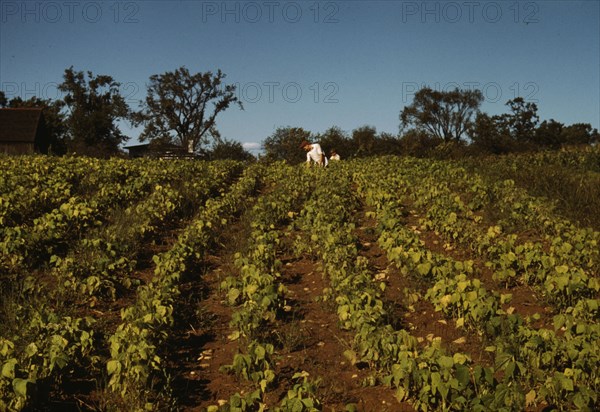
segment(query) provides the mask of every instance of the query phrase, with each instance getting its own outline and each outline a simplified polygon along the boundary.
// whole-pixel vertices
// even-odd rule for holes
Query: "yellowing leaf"
[[[107,364],[107,371],[109,375],[120,372],[121,368],[120,362],[117,360],[110,360]]]
[[[500,303],[502,304],[509,303],[512,299],[512,294],[508,293],[510,294],[501,294],[500,297]]]
[[[401,386],[399,386],[396,390],[395,396],[398,401],[401,402],[407,398],[408,394],[405,389]]]
[[[440,300],[440,305],[443,307],[449,306],[447,305],[451,303],[452,296],[450,295],[444,295]]]
[[[469,281],[459,281],[457,284],[457,290],[460,292],[464,291],[468,286],[469,285]]]
[[[258,285],[254,284],[251,284],[247,286],[246,291],[248,296],[250,296],[254,294],[257,290],[258,289]]]
[[[17,359],[13,358],[4,363],[2,367],[0,375],[1,376],[8,379],[13,379],[15,376],[15,371],[14,373],[15,366],[17,363]]]
[[[456,353],[453,355],[453,359],[454,363],[460,364],[464,364],[468,359],[469,358],[465,355],[461,353]]]
[[[535,390],[532,389],[532,390],[528,392],[525,396],[526,404],[526,406],[530,406],[534,403],[536,398],[536,394]]]
[[[15,393],[21,397],[26,398],[27,398],[27,396],[28,384],[32,382],[26,379],[17,378],[13,380],[13,389]]]
[[[562,274],[567,273],[569,268],[567,265],[559,265],[561,266],[556,266],[555,269],[557,273]]]
[[[431,263],[427,262],[417,265],[417,272],[423,276],[427,275],[430,271],[432,266]]]

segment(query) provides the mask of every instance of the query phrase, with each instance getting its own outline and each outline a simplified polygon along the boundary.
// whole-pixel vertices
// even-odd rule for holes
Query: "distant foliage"
[[[215,143],[208,152],[207,157],[211,160],[223,160],[228,159],[242,161],[252,161],[256,160],[255,156],[253,155],[245,149],[240,142],[224,139]]]
[[[51,154],[74,153],[98,157],[123,155],[120,146],[129,139],[119,129],[119,122],[125,120],[144,128],[138,140],[149,141],[153,152],[168,151],[191,157],[218,159],[254,160],[254,156],[239,143],[221,139],[216,120],[219,114],[234,104],[244,109],[236,94],[236,84],[224,84],[225,74],[220,71],[192,73],[183,66],[175,70],[150,76],[146,98],[138,112],[132,112],[119,91],[120,84],[109,75],[95,75],[91,72],[76,71],[71,67],[65,70],[64,80],[58,87],[65,99],[50,100],[33,97],[25,101],[18,97],[9,101],[4,92],[0,91],[0,107],[41,107],[51,136]],[[263,160],[297,164],[306,161],[305,152],[299,148],[302,141],[318,142],[328,158],[334,150],[343,160],[384,155],[398,155],[442,159],[561,149],[570,146],[590,146],[600,142],[600,133],[588,123],[564,124],[554,119],[540,121],[537,104],[518,97],[506,102],[507,113],[492,116],[479,110],[484,98],[480,90],[465,90],[439,91],[424,87],[415,93],[413,101],[399,112],[399,133],[378,132],[374,125],[364,124],[348,132],[335,125],[316,135],[303,127],[281,126],[262,141]]]
[[[510,113],[494,116],[490,116],[484,113],[479,113],[470,130],[472,153],[499,154],[545,149],[558,149],[564,146],[575,145],[589,145],[600,140],[600,136],[597,130],[592,128],[590,124],[584,124],[580,123],[567,126],[553,119],[539,123],[539,117],[537,113],[537,107],[535,103],[525,102],[523,98],[519,97],[509,101],[505,104],[510,107]]]
[[[305,160],[305,153],[299,149],[299,145],[305,140],[310,142],[312,138],[311,132],[299,127],[280,127],[271,135],[264,140],[263,146],[267,160],[277,161],[284,160],[291,164],[298,164]]]
[[[471,126],[472,120],[484,99],[480,90],[464,90],[456,89],[452,91],[438,91],[425,87],[418,91],[415,95],[412,104],[404,108],[400,114],[401,128],[413,128],[417,131],[426,133],[432,137],[440,139],[446,142],[461,140]]]
[[[82,154],[98,156],[107,156],[119,153],[119,145],[129,139],[121,132],[117,121],[130,119],[130,110],[119,90],[120,84],[109,75],[94,75],[90,70],[86,73],[74,70],[72,66],[65,70],[63,83],[58,86],[59,90],[65,93],[64,102],[67,110],[65,123],[66,123],[69,150]]]
[[[219,139],[219,134],[216,128],[216,118],[218,114],[224,111],[232,104],[236,104],[242,109],[242,104],[235,95],[235,85],[223,85],[223,79],[227,76],[219,70],[214,74],[210,72],[191,74],[187,68],[181,67],[177,69],[150,77],[146,98],[141,111],[134,114],[135,123],[144,125],[144,129],[140,137],[140,141],[151,140],[158,140],[179,145],[190,153],[199,151],[210,142],[210,138]]]

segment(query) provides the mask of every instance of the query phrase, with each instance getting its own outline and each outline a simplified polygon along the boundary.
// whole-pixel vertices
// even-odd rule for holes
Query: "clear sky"
[[[89,1],[85,0],[29,1],[0,0],[0,89],[9,97],[61,98],[57,87],[66,68],[110,75],[121,84],[122,93],[134,110],[145,97],[148,77],[185,66],[193,73],[222,69],[228,83],[236,83],[244,111],[232,106],[217,118],[217,126],[223,137],[244,143],[249,148],[265,139],[279,126],[299,126],[318,134],[335,125],[349,132],[362,125],[374,125],[378,131],[398,133],[399,113],[419,88],[425,85],[440,90],[479,88],[486,98],[481,110],[493,114],[507,112],[506,101],[518,96],[537,104],[541,120],[554,119],[567,124],[583,122],[600,129],[600,2],[596,0],[580,1],[351,1],[280,0],[258,1]],[[123,125],[123,130],[135,144],[139,131]]]

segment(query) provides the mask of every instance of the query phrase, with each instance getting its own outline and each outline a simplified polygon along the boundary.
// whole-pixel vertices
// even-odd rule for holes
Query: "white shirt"
[[[320,165],[322,164],[322,160],[327,164],[327,162],[326,158],[322,159],[323,155],[324,155],[322,150],[320,144],[316,143],[311,143],[312,148],[311,150],[307,152],[307,162],[311,162],[311,160]]]

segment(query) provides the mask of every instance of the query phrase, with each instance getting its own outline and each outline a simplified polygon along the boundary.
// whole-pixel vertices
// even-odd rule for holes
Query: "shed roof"
[[[0,142],[16,142],[31,143],[35,142],[37,132],[42,116],[42,108],[5,108],[0,110]]]

